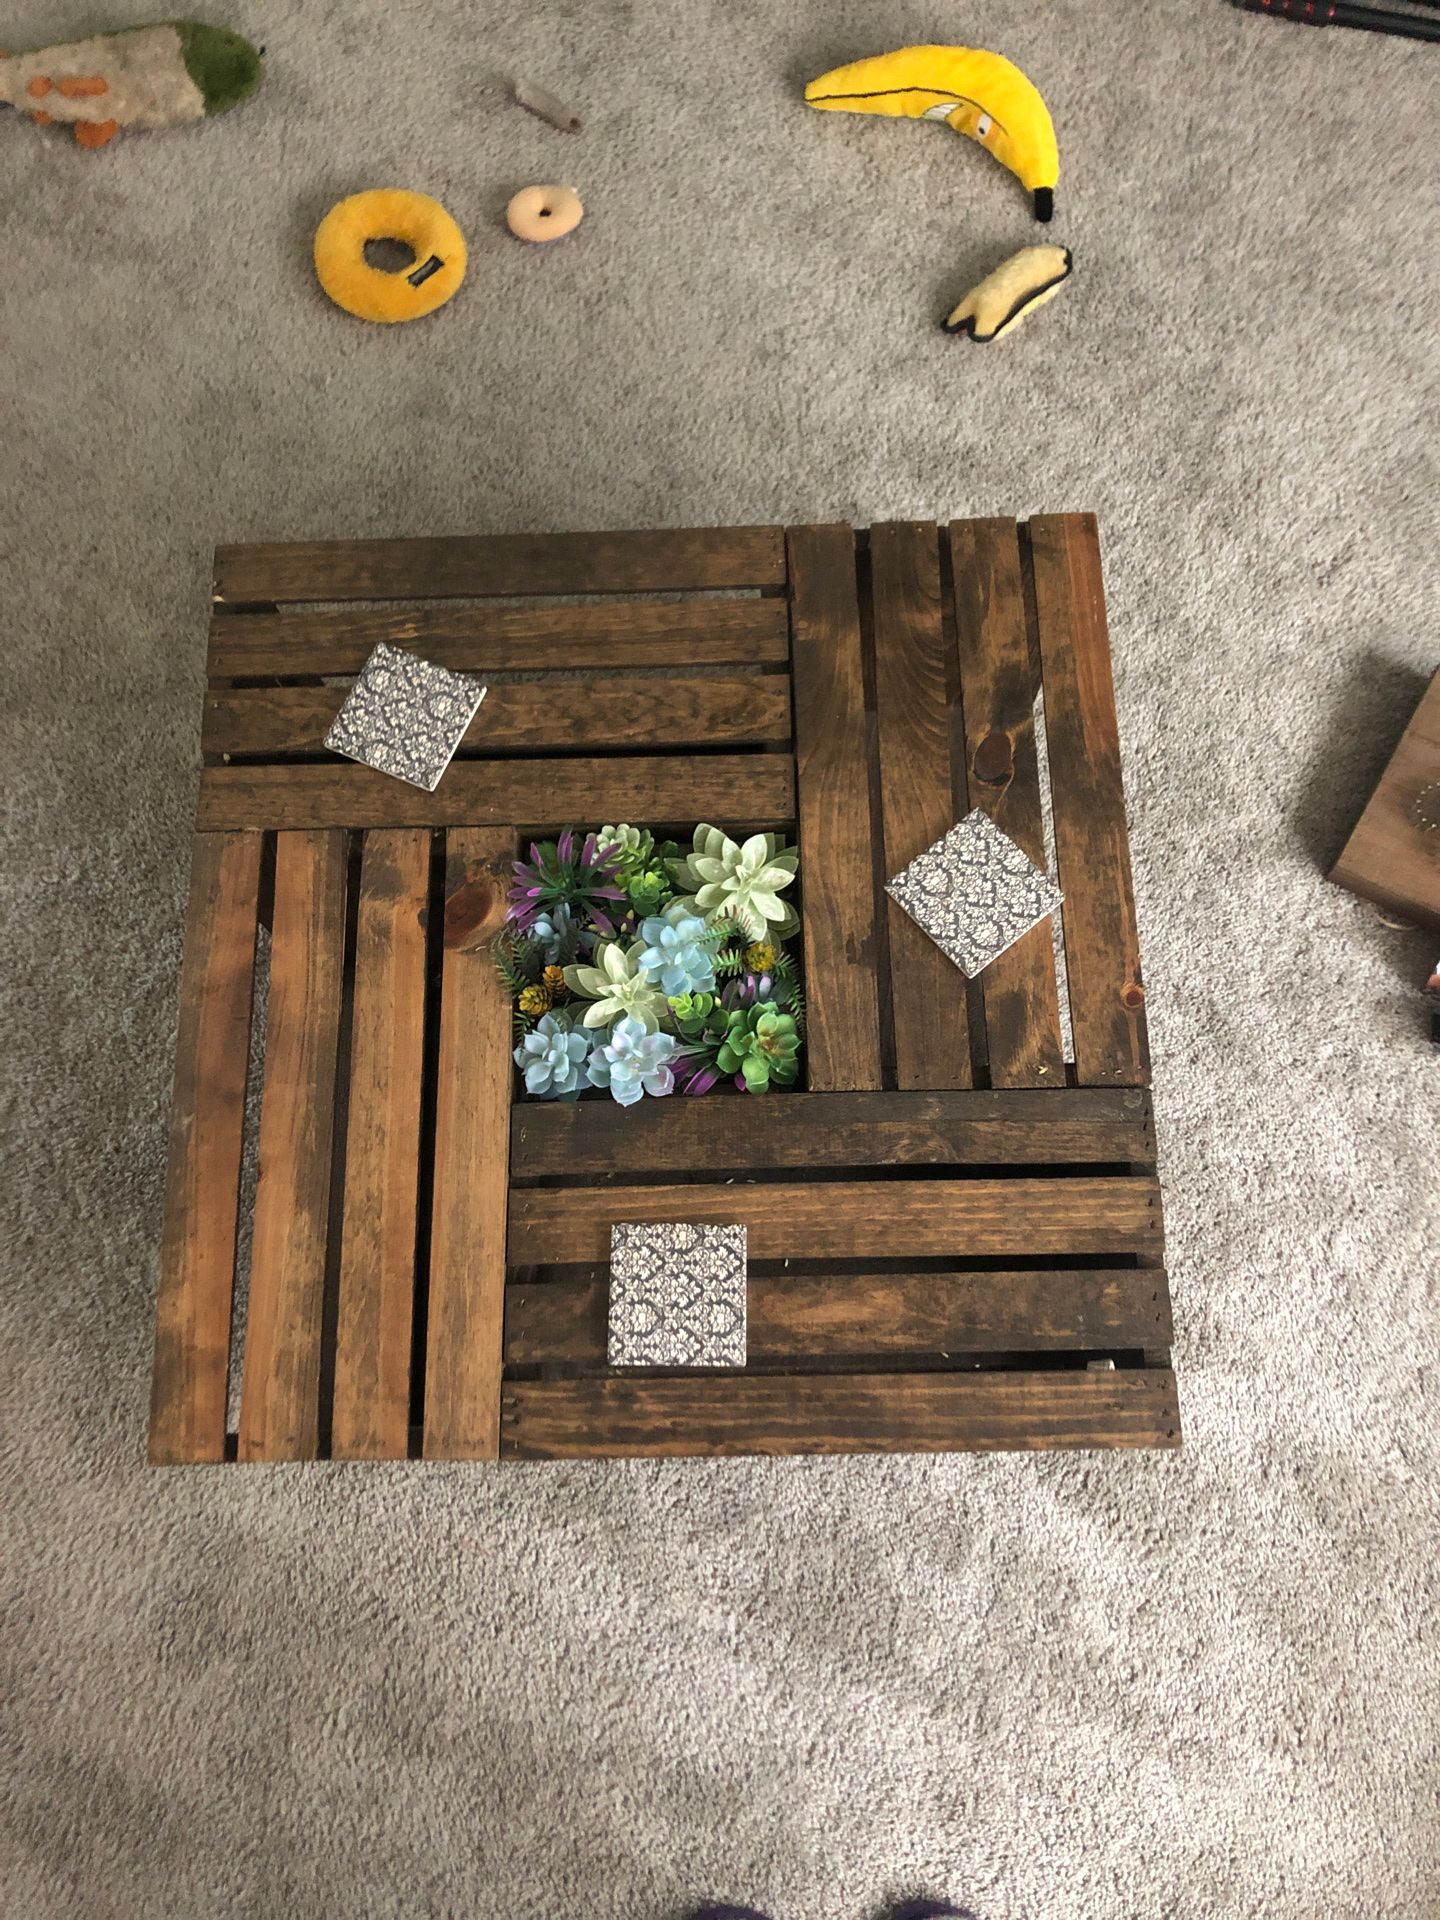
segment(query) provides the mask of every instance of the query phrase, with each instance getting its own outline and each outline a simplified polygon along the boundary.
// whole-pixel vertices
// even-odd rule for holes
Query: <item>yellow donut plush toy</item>
[[[443,306],[460,287],[466,268],[466,245],[458,226],[440,203],[420,193],[393,188],[365,191],[339,202],[322,220],[314,240],[314,263],[322,288],[336,304],[360,319],[391,325],[421,317]],[[371,265],[365,256],[365,245],[374,240],[393,240],[409,248],[415,257],[409,265],[392,272]]]

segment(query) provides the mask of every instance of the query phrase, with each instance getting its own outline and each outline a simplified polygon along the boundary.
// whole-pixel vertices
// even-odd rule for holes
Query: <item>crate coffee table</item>
[[[169,1159],[149,1445],[155,1462],[332,1458],[493,1458],[1178,1445],[1179,1438],[1140,971],[1096,526],[1087,515],[1012,521],[730,529],[234,547],[218,550]],[[807,1083],[791,1093],[559,1105],[516,1100],[509,1002],[488,953],[517,845],[540,831],[623,820],[799,834]],[[749,1245],[749,1365],[725,1373],[619,1373],[606,1368],[607,1259],[613,1221],[743,1222]],[[882,883],[976,804],[1043,864],[1045,779],[1063,904],[1063,969],[1042,923],[970,985],[884,893]],[[432,795],[325,754],[321,742],[353,675],[380,638],[488,677],[490,689],[458,757]],[[241,1232],[248,1112],[258,1129],[253,1223]],[[231,1379],[237,1263],[247,1301]]]

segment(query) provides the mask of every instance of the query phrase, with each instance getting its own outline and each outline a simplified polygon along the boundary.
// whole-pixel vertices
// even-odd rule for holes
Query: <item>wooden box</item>
[[[1440,675],[1437,671],[1361,817],[1328,878],[1376,904],[1387,913],[1423,926],[1440,927]]]
[[[472,538],[219,549],[169,1165],[150,1446],[154,1461],[578,1456],[1179,1444],[1144,1012],[1096,528],[1088,515],[1002,521]],[[516,848],[533,833],[619,820],[799,834],[809,1026],[803,1091],[574,1106],[516,1100],[508,1001],[487,952]],[[750,1248],[749,1365],[725,1374],[612,1372],[605,1364],[606,1264],[613,1220],[743,1221]],[[969,984],[883,892],[883,882],[977,804],[1043,865],[1047,779],[1065,934],[1062,972],[1045,923]],[[319,745],[352,676],[379,638],[488,677],[491,690],[457,759],[432,795],[332,758]],[[254,1201],[237,1430],[226,1431],[256,966],[267,990]]]

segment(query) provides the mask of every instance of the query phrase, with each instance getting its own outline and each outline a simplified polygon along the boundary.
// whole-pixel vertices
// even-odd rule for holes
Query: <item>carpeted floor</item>
[[[1319,881],[1436,660],[1434,106],[1440,50],[1238,16],[1223,4],[608,4],[478,8],[461,0],[242,0],[209,11],[268,44],[265,93],[233,118],[88,154],[9,115],[0,120],[4,426],[0,438],[5,773],[3,1503],[0,1909],[16,1916],[581,1916],[671,1920],[698,1894],[753,1900],[787,1920],[864,1920],[895,1894],[945,1889],[989,1920],[1238,1915],[1418,1919],[1438,1913],[1435,1084],[1415,991],[1432,954]],[[1102,522],[1150,999],[1187,1446],[1182,1456],[905,1459],[536,1469],[148,1471],[142,1463],[162,1161],[212,544],[221,539],[986,513],[1093,508]],[[829,64],[911,40],[954,37],[1004,49],[1043,84],[1062,138],[1056,237],[1076,250],[1076,282],[1014,340],[986,350],[943,337],[937,318],[994,259],[1038,237],[1016,183],[943,130],[806,113],[799,85]],[[307,264],[313,225],[342,192],[391,181],[436,192],[471,235],[470,283],[444,315],[410,329],[365,329],[325,303]],[[580,234],[552,253],[523,252],[496,224],[516,185],[569,177],[591,208]],[[153,13],[145,0],[25,0],[0,37],[16,45]],[[568,140],[504,102],[512,72],[572,95],[589,122]]]

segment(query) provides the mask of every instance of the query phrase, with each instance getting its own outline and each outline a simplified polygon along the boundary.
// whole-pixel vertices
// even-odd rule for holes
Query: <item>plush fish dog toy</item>
[[[0,102],[23,110],[38,126],[69,125],[83,149],[103,148],[122,128],[152,129],[195,122],[240,104],[258,88],[261,76],[260,52],[239,34],[197,22],[181,21],[133,28],[63,45],[0,57]]]

